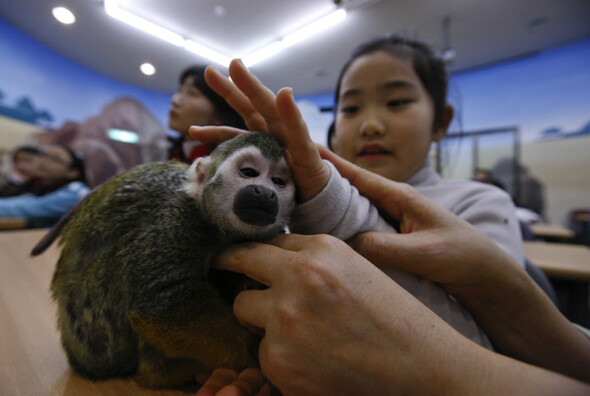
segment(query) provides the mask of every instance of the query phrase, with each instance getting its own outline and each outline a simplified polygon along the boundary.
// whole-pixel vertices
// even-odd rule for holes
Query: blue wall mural
[[[131,96],[138,100],[166,127],[170,95],[147,90],[112,79],[84,67],[62,56],[28,36],[9,23],[0,18],[0,103],[0,114],[6,116],[24,121],[35,123],[48,128],[58,128],[68,121],[82,122],[89,117],[98,115],[106,104],[121,96]]]

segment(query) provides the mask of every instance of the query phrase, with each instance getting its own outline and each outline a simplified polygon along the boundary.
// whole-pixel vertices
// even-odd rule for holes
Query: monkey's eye
[[[286,185],[286,183],[283,179],[275,177],[270,179],[272,180],[272,182],[277,185],[282,186]]]
[[[251,168],[242,168],[244,169],[240,169],[240,173],[244,176],[249,178],[253,178],[259,176],[259,172]]]

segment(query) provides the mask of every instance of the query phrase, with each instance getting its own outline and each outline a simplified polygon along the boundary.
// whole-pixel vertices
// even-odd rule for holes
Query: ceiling
[[[349,11],[345,21],[250,68],[264,83],[275,91],[284,86],[292,86],[296,95],[330,93],[334,88],[339,69],[357,44],[383,34],[396,33],[426,41],[438,52],[450,45],[457,55],[449,67],[451,71],[465,70],[525,55],[590,37],[590,0],[341,0],[339,5]],[[121,81],[169,94],[176,89],[178,76],[185,67],[197,63],[211,63],[205,59],[129,26],[107,15],[102,0],[14,0],[0,2],[0,17],[47,46],[86,67]],[[325,15],[337,7],[332,0],[123,0],[121,7],[179,34],[231,56],[241,56],[269,43],[292,31],[303,23]],[[67,7],[76,14],[77,22],[72,25],[61,25],[51,14],[52,8],[59,5]],[[139,64],[150,61],[158,71],[154,76],[145,76],[139,70]],[[445,17],[450,21],[448,35],[443,28]]]

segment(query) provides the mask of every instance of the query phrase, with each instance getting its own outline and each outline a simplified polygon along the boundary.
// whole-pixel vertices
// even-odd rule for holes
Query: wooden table
[[[18,217],[3,217],[5,218],[0,218],[0,230],[13,229],[22,229],[26,227],[27,223],[25,219]]]
[[[525,241],[524,246],[525,256],[545,273],[549,276],[575,280],[590,281],[590,248],[586,246],[570,244],[532,241]]]
[[[530,225],[530,229],[534,236],[543,239],[572,239],[575,235],[574,231],[568,228],[562,226],[546,223],[535,223]]]
[[[559,309],[568,319],[585,327],[590,327],[590,248],[584,245],[577,245],[561,243],[543,242],[530,242],[524,241],[525,256],[536,265],[549,277],[557,295]]]
[[[20,396],[47,395],[165,395],[187,396],[187,393],[178,391],[155,391],[142,389],[134,381],[121,379],[98,382],[92,382],[79,377],[69,368],[65,354],[61,347],[56,326],[56,308],[50,296],[49,286],[59,252],[55,245],[40,256],[33,258],[29,256],[30,250],[47,231],[43,230],[0,231],[0,395]]]

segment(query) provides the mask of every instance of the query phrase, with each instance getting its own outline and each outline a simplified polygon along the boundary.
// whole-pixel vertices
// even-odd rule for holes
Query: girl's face
[[[185,138],[190,139],[189,131],[190,125],[197,125],[201,126],[208,125],[219,125],[220,123],[215,113],[215,108],[213,104],[198,88],[194,86],[194,77],[187,77],[178,90],[172,97],[171,106],[169,113],[169,128],[183,134]]]
[[[423,86],[412,66],[411,61],[400,59],[385,52],[375,52],[357,58],[350,66],[342,78],[337,109],[335,134],[332,143],[334,151],[344,158],[364,168],[395,181],[405,181],[422,166],[427,157],[431,142],[440,140],[444,136],[448,123],[443,122],[435,128],[434,123],[434,107],[432,99]],[[452,108],[448,107],[446,116],[452,119]]]

